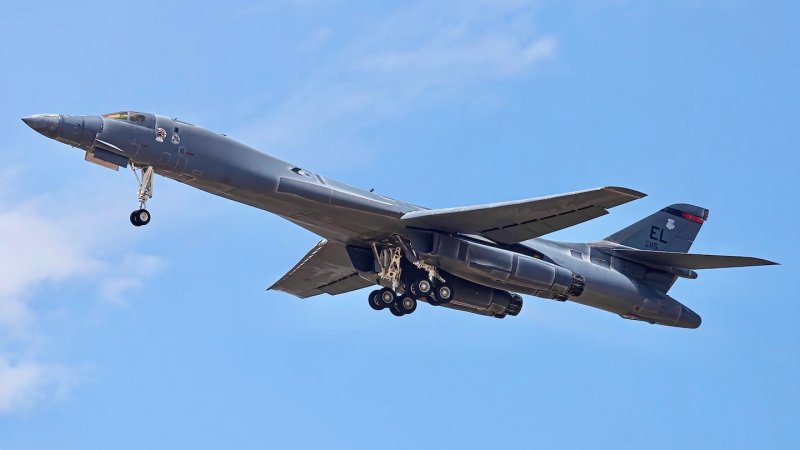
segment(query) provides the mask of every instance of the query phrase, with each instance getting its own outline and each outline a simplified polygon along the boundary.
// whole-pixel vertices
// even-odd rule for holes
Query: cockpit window
[[[102,116],[102,117],[110,119],[123,120],[128,120],[129,116],[127,112],[116,112],[114,113],[106,114]]]
[[[155,116],[147,113],[134,112],[117,112],[103,115],[102,118],[124,121],[126,121],[136,125],[153,129],[155,126]]]

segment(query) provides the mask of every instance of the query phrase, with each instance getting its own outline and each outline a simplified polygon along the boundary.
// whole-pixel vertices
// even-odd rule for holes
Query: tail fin
[[[676,252],[688,252],[702,225],[708,217],[708,209],[686,204],[673,204],[609,236],[605,240],[614,242],[637,249]]]

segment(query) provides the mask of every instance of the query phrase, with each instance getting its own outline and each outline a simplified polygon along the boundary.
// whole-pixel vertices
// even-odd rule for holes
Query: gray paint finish
[[[37,115],[24,118],[24,122],[42,135],[85,151],[87,161],[115,170],[128,166],[142,172],[139,207],[130,219],[138,227],[151,219],[144,207],[153,190],[144,173],[159,174],[213,194],[274,213],[325,238],[271,288],[304,298],[324,293],[334,295],[371,286],[383,287],[368,296],[373,309],[389,308],[397,316],[414,312],[418,300],[452,309],[501,318],[519,313],[523,303],[519,293],[550,299],[577,302],[633,319],[661,325],[695,328],[701,324],[700,316],[666,294],[678,277],[697,278],[696,269],[775,264],[759,258],[687,254],[709,212],[705,208],[684,204],[671,205],[600,241],[587,243],[562,243],[541,239],[543,235],[607,214],[609,209],[646,196],[641,192],[621,187],[607,187],[505,203],[430,210],[340,183],[253,149],[228,137],[185,122],[155,114],[126,111],[101,116]]]

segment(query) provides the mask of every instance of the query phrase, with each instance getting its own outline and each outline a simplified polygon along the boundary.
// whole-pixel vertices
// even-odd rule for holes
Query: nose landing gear
[[[132,212],[130,216],[130,220],[133,225],[138,227],[144,225],[148,224],[150,220],[150,213],[145,209],[139,209]]]
[[[146,225],[150,222],[151,216],[149,212],[145,208],[147,200],[152,199],[153,187],[153,176],[154,170],[152,166],[144,166],[138,167],[131,164],[131,168],[139,184],[138,194],[139,208],[131,213],[130,218],[131,223],[136,227]],[[141,173],[141,177],[137,171],[138,169]]]

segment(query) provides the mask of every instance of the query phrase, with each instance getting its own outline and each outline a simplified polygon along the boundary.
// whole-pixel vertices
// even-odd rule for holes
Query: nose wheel
[[[151,215],[147,209],[145,209],[146,203],[153,196],[153,180],[154,168],[151,166],[138,166],[131,165],[131,168],[139,184],[138,194],[139,208],[131,213],[130,218],[131,223],[136,227],[147,225],[150,221]]]
[[[130,216],[130,220],[133,225],[138,227],[139,226],[147,225],[150,221],[150,213],[145,209],[139,209],[132,212]]]

